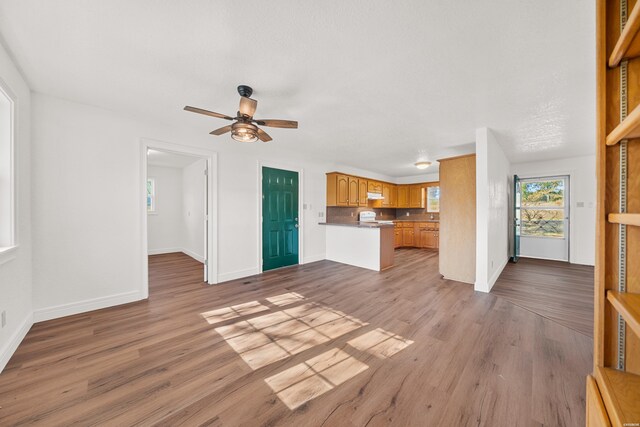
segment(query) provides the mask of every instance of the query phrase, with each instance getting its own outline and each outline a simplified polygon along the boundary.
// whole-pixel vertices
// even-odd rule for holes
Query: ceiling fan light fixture
[[[431,164],[431,162],[425,161],[421,161],[415,163],[416,168],[420,169],[424,169],[428,168]]]
[[[232,125],[231,136],[235,141],[242,142],[246,142],[250,143],[255,142],[258,140],[257,132],[258,130],[257,126],[247,123],[238,122]]]

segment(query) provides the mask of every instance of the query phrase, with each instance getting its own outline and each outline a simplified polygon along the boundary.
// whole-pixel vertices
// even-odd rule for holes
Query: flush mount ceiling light
[[[416,162],[415,165],[418,169],[424,169],[428,168],[431,164],[431,162],[425,161],[419,161],[421,162]]]
[[[184,109],[188,111],[213,117],[234,121],[234,123],[212,131],[210,134],[218,136],[230,132],[233,140],[240,142],[254,142],[259,139],[264,142],[272,141],[272,138],[256,125],[280,128],[284,128],[297,129],[298,125],[297,121],[273,119],[254,119],[253,116],[257,107],[257,101],[250,98],[253,90],[250,86],[242,85],[237,88],[240,98],[239,110],[235,118],[233,117],[195,107],[185,106]]]

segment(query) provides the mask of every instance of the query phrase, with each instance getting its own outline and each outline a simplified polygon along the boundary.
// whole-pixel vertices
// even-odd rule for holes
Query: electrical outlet
[[[6,311],[3,310],[1,314],[1,327],[4,328],[6,324]]]
[[[410,212],[406,212],[406,216],[410,216]]]
[[[318,212],[318,217],[323,218],[324,216],[324,212]]]

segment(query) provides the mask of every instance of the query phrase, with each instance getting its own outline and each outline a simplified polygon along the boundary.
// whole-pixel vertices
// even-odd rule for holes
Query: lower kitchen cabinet
[[[398,248],[403,246],[403,240],[402,229],[401,229],[397,227],[394,230],[394,249]]]
[[[396,223],[394,231],[394,248],[405,247],[413,247],[433,249],[439,249],[439,231],[437,223],[423,223],[403,222],[401,223]]]
[[[414,239],[414,228],[403,228],[402,231],[402,238],[403,246],[415,246]]]
[[[419,247],[424,248],[438,248],[438,231],[426,229],[427,228],[421,228],[419,234]]]

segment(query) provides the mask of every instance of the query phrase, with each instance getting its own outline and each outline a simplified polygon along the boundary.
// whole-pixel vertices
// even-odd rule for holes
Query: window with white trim
[[[156,186],[154,178],[147,178],[147,193],[146,197],[147,213],[154,213],[156,210]]]
[[[15,230],[15,208],[14,203],[15,199],[14,174],[14,99],[0,81],[0,251],[10,248],[16,245]]]

